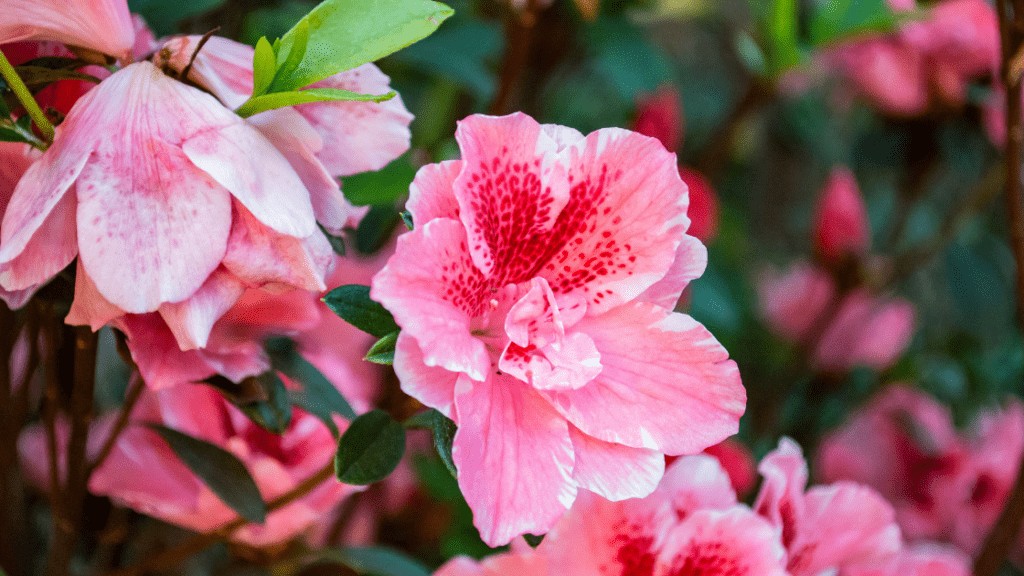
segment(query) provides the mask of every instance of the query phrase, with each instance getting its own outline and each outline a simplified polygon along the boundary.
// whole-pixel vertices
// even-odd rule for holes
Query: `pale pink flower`
[[[135,30],[126,0],[8,0],[0,13],[0,44],[25,41],[50,41],[87,49],[130,61],[135,40]]]
[[[408,127],[413,117],[397,95],[386,102],[320,102],[264,112],[247,120],[258,129],[285,155],[310,191],[318,220],[329,230],[338,231],[360,212],[351,206],[340,192],[337,178],[380,169],[409,149],[411,135]],[[236,108],[248,100],[253,90],[253,48],[225,38],[211,37],[197,55],[188,79],[211,92],[230,108]],[[383,94],[390,91],[389,78],[372,64],[365,64],[314,84],[309,88],[334,88],[369,94]],[[182,72],[197,49],[200,36],[173,38],[157,53],[156,64]]]
[[[0,142],[0,221],[2,219],[15,188],[22,176],[29,167],[40,155],[39,151],[26,144],[7,142]],[[4,300],[10,308],[17,309],[24,305],[42,284],[32,283],[18,290],[7,290],[0,286],[0,299]],[[0,224],[0,235],[4,229]]]
[[[817,459],[817,475],[825,482],[848,480],[865,484],[879,491],[894,507],[898,521],[908,539],[949,539],[952,520],[969,512],[961,505],[971,490],[966,473],[970,463],[964,443],[956,433],[949,410],[926,394],[905,386],[898,385],[889,387],[864,407],[852,414],[846,424],[823,440]]]
[[[829,569],[837,569],[891,557],[899,550],[901,543],[899,528],[895,522],[893,509],[877,492],[863,485],[846,482],[811,487],[804,492],[809,472],[800,447],[785,437],[777,449],[764,458],[758,468],[765,479],[753,508],[781,531],[782,541],[787,550],[787,569],[794,576],[815,576]]]
[[[816,211],[813,232],[816,251],[827,261],[836,262],[851,256],[858,257],[866,254],[870,246],[870,226],[868,221],[866,207],[858,185],[851,171],[844,167],[834,168],[824,187]]]
[[[586,137],[567,127],[542,126],[523,114],[501,117],[472,116],[461,122],[456,134],[464,159],[425,166],[414,181],[408,206],[417,228],[400,238],[396,254],[373,281],[372,296],[390,309],[401,328],[394,365],[406,393],[452,418],[460,427],[453,444],[460,485],[486,542],[500,545],[525,532],[546,532],[573,502],[579,486],[614,499],[644,496],[655,488],[663,469],[663,454],[695,453],[735,433],[746,399],[735,364],[708,331],[689,317],[670,311],[688,282],[702,272],[707,254],[701,243],[686,234],[686,190],[678,176],[674,158],[656,140],[619,129],[600,130]]]
[[[0,287],[16,291],[45,282],[79,256],[75,303],[68,321],[97,328],[124,314],[158,313],[171,325],[182,350],[203,347],[213,324],[249,286],[288,286],[321,291],[333,256],[329,244],[317,228],[308,192],[283,156],[259,133],[209,95],[170,78],[146,61],[120,70],[80,99],[59,129],[54,143],[20,180],[4,216],[0,246]]]
[[[844,75],[854,84],[855,88],[886,113],[897,116],[916,116],[927,112],[932,105],[963,106],[969,84],[990,74],[999,57],[999,35],[995,11],[986,0],[944,0],[936,3],[924,20],[909,20],[897,32],[887,35],[876,35],[840,46],[828,57],[830,63],[841,68]],[[914,8],[912,2],[898,2],[897,8],[907,10]]]
[[[257,426],[213,389],[203,385],[185,385],[169,391],[145,391],[133,415],[134,423],[123,434],[110,456],[91,478],[89,488],[91,492],[109,497],[120,504],[156,518],[199,532],[210,532],[238,516],[182,463],[160,436],[144,425],[148,423],[162,424],[219,446],[231,452],[243,462],[256,482],[265,500],[270,500],[287,492],[316,473],[333,458],[337,442],[321,420],[298,409],[294,411],[291,424],[283,435],[276,435]],[[296,537],[321,520],[325,512],[359,489],[329,480],[301,499],[269,514],[264,525],[251,524],[233,533],[230,540],[257,547],[273,545]]]
[[[771,329],[783,338],[802,345],[813,345],[812,357],[816,368],[824,371],[843,372],[861,365],[883,370],[897,360],[910,342],[913,335],[915,316],[913,305],[905,300],[874,295],[863,287],[843,294],[839,293],[834,281],[827,270],[803,262],[795,264],[784,272],[768,271],[758,281],[758,292],[762,311]]]
[[[958,549],[929,543],[922,543],[906,547],[892,559],[870,565],[862,565],[842,571],[838,576],[970,576],[972,572],[970,558]]]

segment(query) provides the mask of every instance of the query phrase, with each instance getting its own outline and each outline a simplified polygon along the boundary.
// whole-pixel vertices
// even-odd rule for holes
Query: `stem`
[[[74,368],[75,373],[70,406],[71,429],[67,452],[67,469],[63,516],[56,524],[57,528],[48,566],[48,573],[52,576],[66,576],[70,570],[70,565],[78,539],[77,533],[81,519],[87,484],[87,447],[89,428],[92,421],[95,384],[97,337],[88,327],[75,328]]]
[[[22,80],[11,63],[6,58],[2,51],[0,51],[0,75],[5,81],[32,120],[43,135],[47,143],[53,143],[55,132],[54,127],[36,101],[31,92]]]
[[[540,11],[537,0],[528,0],[526,6],[521,12],[513,14],[506,22],[505,28],[506,48],[502,61],[498,90],[488,112],[494,115],[506,114],[511,111],[512,101],[527,66],[534,37],[534,31]]]
[[[1007,135],[1005,154],[1006,182],[1006,208],[1010,225],[1010,240],[1016,264],[1017,308],[1016,314],[1020,328],[1024,331],[1024,205],[1021,200],[1022,187],[1021,176],[1022,144],[1024,140],[1024,124],[1022,120],[1022,86],[1020,76],[1013,77],[1009,74],[1011,61],[1020,50],[1024,42],[1020,26],[1024,21],[1024,2],[1015,0],[1013,19],[1009,17],[1007,0],[999,0],[997,5],[1002,43],[1002,75],[1007,87],[1006,113]],[[999,517],[989,533],[974,564],[974,576],[995,576],[1003,564],[1024,520],[1024,458],[1021,458],[1015,483]]]
[[[114,425],[104,443],[100,451],[87,468],[86,478],[91,477],[92,473],[100,467],[112,451],[119,438],[129,423],[131,415],[145,387],[140,375],[136,371],[129,382],[126,396]]]
[[[211,532],[192,536],[174,547],[154,555],[138,564],[113,572],[108,576],[142,576],[152,571],[165,570],[175,567],[193,555],[218,542],[228,538],[231,534],[249,524],[248,520],[240,517]],[[307,495],[334,475],[334,464],[332,460],[323,468],[286,493],[281,495],[267,503],[268,513],[273,512],[290,504]]]

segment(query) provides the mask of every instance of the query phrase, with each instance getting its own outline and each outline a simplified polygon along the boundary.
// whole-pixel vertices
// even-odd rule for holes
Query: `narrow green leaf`
[[[253,96],[260,96],[266,93],[275,76],[277,69],[277,59],[272,46],[266,37],[261,37],[255,47],[253,67],[254,73],[254,87]]]
[[[215,445],[164,426],[151,424],[150,428],[164,439],[172,450],[190,470],[194,473],[227,505],[242,517],[251,522],[261,524],[265,521],[267,513],[266,506],[255,482],[242,462],[231,453]]]
[[[356,418],[342,436],[339,443],[335,461],[335,472],[341,482],[353,485],[368,485],[386,478],[398,465],[405,451],[405,431],[402,425],[381,410],[374,410]]]
[[[342,190],[346,198],[353,204],[357,206],[374,205],[393,205],[401,198],[408,194],[409,187],[416,175],[416,170],[411,163],[409,155],[405,154],[387,165],[383,169],[373,172],[367,172],[343,178],[342,183]]]
[[[35,91],[43,88],[48,85],[61,80],[80,80],[90,82],[97,84],[100,83],[100,79],[92,75],[79,72],[75,70],[59,69],[55,69],[39,66],[19,66],[14,69],[29,88]]]
[[[455,434],[457,427],[454,422],[436,410],[430,409],[419,413],[408,419],[403,424],[408,428],[418,428],[427,429],[431,431],[435,448],[442,462],[453,477],[457,477],[457,471],[452,456],[452,448]]]
[[[289,88],[281,88],[280,84],[285,82],[292,76],[306,54],[310,35],[309,23],[308,19],[301,19],[289,33],[292,37],[293,41],[286,46],[287,53],[281,52],[277,53],[277,59],[278,65],[274,80],[271,84],[269,92],[288,92]]]
[[[316,414],[338,414],[349,420],[356,419],[356,414],[351,405],[340,392],[319,370],[300,355],[291,341],[285,338],[268,340],[266,346],[273,368],[284,374],[297,384],[303,387],[304,406],[312,407],[310,411]]]
[[[364,359],[375,364],[388,365],[392,365],[394,360],[396,345],[399,332],[396,331],[383,337],[374,344],[367,353]]]
[[[798,0],[771,0],[768,16],[767,27],[767,36],[769,43],[770,68],[773,74],[778,74],[799,63],[800,57],[798,38]]]
[[[441,23],[453,14],[453,10],[443,4],[429,0],[325,0],[312,11],[281,39],[282,51],[299,42],[300,26],[309,26],[308,46],[303,58],[294,71],[286,77],[282,76],[275,81],[275,87],[280,90],[298,90],[335,74],[382,58],[422,39],[434,32]]]
[[[308,103],[330,101],[346,101],[381,102],[389,100],[395,96],[395,91],[380,95],[362,94],[340,89],[328,88],[316,88],[300,91],[276,92],[265,94],[251,98],[236,110],[237,114],[245,118],[267,111],[287,107]]]
[[[381,547],[349,547],[327,551],[324,560],[337,562],[347,567],[361,575],[386,576],[430,576],[430,570],[415,559],[395,550]]]
[[[392,316],[383,306],[371,299],[369,286],[351,284],[338,287],[328,293],[323,299],[326,305],[337,315],[350,324],[363,331],[380,338],[400,329]]]
[[[285,385],[275,371],[272,370],[251,379],[262,392],[263,397],[255,401],[236,404],[254,423],[275,434],[283,434],[291,423],[292,415],[291,402]]]

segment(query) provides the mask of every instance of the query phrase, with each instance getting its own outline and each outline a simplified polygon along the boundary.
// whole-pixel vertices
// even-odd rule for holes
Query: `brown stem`
[[[114,425],[97,455],[88,465],[86,476],[90,477],[103,463],[112,451],[117,441],[131,420],[131,415],[145,387],[140,374],[135,372],[129,381],[124,402],[121,407]]]
[[[174,547],[153,555],[136,565],[110,573],[110,576],[142,576],[152,571],[169,569],[177,566],[195,554],[220,541],[228,538],[231,534],[249,523],[246,519],[240,517],[209,533],[196,534]],[[332,460],[323,468],[286,493],[281,495],[267,503],[268,514],[286,506],[307,495],[334,475],[334,464]]]
[[[999,0],[997,5],[1002,43],[1002,75],[1007,86],[1006,113],[1007,137],[1005,152],[1006,184],[1006,209],[1009,221],[1010,240],[1016,262],[1017,316],[1019,327],[1024,331],[1024,204],[1021,197],[1022,190],[1021,173],[1022,147],[1024,140],[1024,123],[1022,119],[1022,86],[1020,77],[1013,77],[1009,74],[1010,62],[1024,44],[1024,35],[1021,30],[1021,25],[1024,21],[1024,2],[1015,0],[1012,21],[1008,9],[1007,0]],[[1021,458],[1015,483],[999,517],[989,533],[974,564],[974,576],[995,576],[1003,565],[1024,520],[1024,458]]]
[[[527,66],[534,37],[534,31],[540,11],[537,0],[528,0],[525,8],[518,13],[513,12],[507,20],[505,26],[506,49],[503,56],[497,93],[488,110],[491,115],[507,114],[512,111],[512,104]]]
[[[75,372],[71,398],[70,413],[71,427],[67,451],[67,468],[64,503],[61,517],[56,519],[55,540],[52,547],[48,564],[48,574],[52,576],[68,576],[70,565],[78,539],[78,533],[86,491],[87,477],[87,446],[89,429],[93,416],[97,343],[97,336],[87,327],[75,328],[74,368]]]

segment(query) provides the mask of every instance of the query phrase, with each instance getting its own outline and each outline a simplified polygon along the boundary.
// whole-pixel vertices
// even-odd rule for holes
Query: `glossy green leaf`
[[[319,370],[300,355],[292,342],[284,337],[268,341],[266,346],[273,368],[288,376],[294,383],[302,387],[301,396],[302,407],[322,418],[336,413],[351,421],[357,416],[351,405],[340,392]]]
[[[435,448],[440,458],[453,477],[457,477],[457,471],[452,456],[452,448],[455,434],[457,427],[454,422],[436,410],[429,409],[414,416],[405,421],[404,426],[411,428],[420,428],[430,430]]]
[[[357,206],[374,205],[393,205],[401,198],[408,194],[409,188],[416,174],[416,169],[412,166],[408,153],[395,160],[379,171],[362,173],[348,177],[342,178],[342,190],[346,198],[353,204]]]
[[[403,426],[382,410],[374,410],[356,418],[342,436],[339,442],[335,462],[335,471],[338,479],[344,483],[354,485],[366,485],[385,479],[397,466],[405,452],[405,431]]]
[[[429,0],[325,0],[312,11],[281,39],[281,52],[287,53],[293,46],[301,43],[302,27],[308,27],[309,33],[307,47],[301,60],[290,73],[277,75],[271,91],[292,91],[305,87],[338,73],[384,57],[430,35],[453,11],[443,4]]]
[[[223,502],[248,521],[261,524],[265,521],[267,513],[266,506],[255,482],[242,462],[231,453],[215,445],[164,426],[152,424],[150,428],[162,437],[179,459],[209,487]]]
[[[262,37],[257,43],[255,47],[253,67],[254,73],[254,85],[253,96],[259,96],[265,94],[274,78],[277,70],[276,54],[275,54],[272,46],[266,37]]]
[[[355,238],[355,247],[359,253],[368,255],[376,253],[386,245],[392,236],[401,219],[399,212],[393,205],[379,204],[372,206],[370,210],[363,218],[356,231]]]
[[[400,333],[396,331],[379,339],[370,349],[367,353],[364,359],[375,364],[388,365],[392,365],[394,361],[397,339]]]
[[[399,329],[392,316],[383,306],[371,299],[369,286],[353,285],[341,286],[329,292],[322,301],[337,315],[350,324],[363,331],[380,338],[385,336]]]
[[[340,89],[328,88],[315,88],[306,90],[285,92],[272,92],[251,98],[236,110],[237,114],[245,118],[266,111],[303,104],[316,102],[339,101],[380,102],[389,100],[395,96],[395,91],[380,95],[362,94]]]
[[[253,422],[265,429],[276,434],[283,434],[291,423],[292,415],[291,402],[286,388],[280,377],[272,370],[251,379],[263,393],[261,398],[251,402],[236,404]]]

